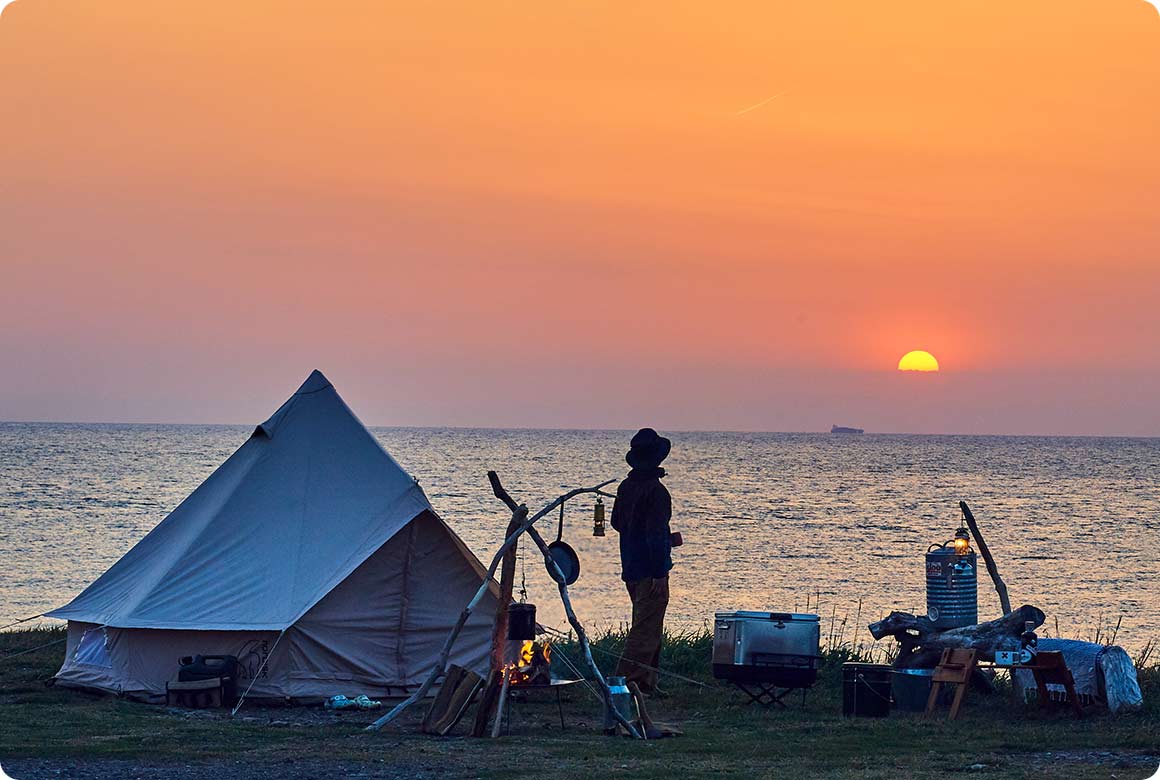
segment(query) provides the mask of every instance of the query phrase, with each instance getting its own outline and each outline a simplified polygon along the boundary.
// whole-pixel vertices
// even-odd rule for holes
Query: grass
[[[43,686],[62,660],[61,629],[0,632],[0,658],[22,649],[58,643],[0,663],[0,762],[22,759],[105,761],[120,759],[164,764],[178,762],[215,767],[227,762],[267,765],[285,777],[288,762],[325,761],[327,765],[386,767],[402,778],[430,773],[453,777],[499,778],[549,772],[557,779],[621,776],[670,780],[674,777],[803,778],[943,778],[966,773],[988,777],[1099,778],[1145,778],[1157,770],[1142,757],[1160,755],[1160,666],[1140,671],[1146,708],[1124,715],[1095,714],[1078,721],[1063,713],[1038,711],[1000,695],[969,694],[963,716],[956,723],[897,713],[884,720],[846,719],[841,716],[840,664],[865,652],[845,641],[827,649],[818,685],[810,692],[806,706],[767,712],[746,704],[741,694],[712,680],[709,665],[711,637],[706,630],[668,637],[663,666],[706,687],[667,678],[668,698],[653,701],[655,719],[680,724],[685,737],[645,744],[599,735],[600,707],[580,685],[571,690],[566,707],[570,730],[561,733],[553,702],[526,700],[514,708],[512,734],[499,740],[424,737],[414,731],[423,707],[415,708],[407,723],[372,735],[360,729],[375,716],[369,713],[332,714],[318,710],[245,708],[236,720],[217,713],[185,713]],[[593,639],[601,665],[610,670],[624,638],[618,631],[608,631]],[[574,641],[557,643],[557,655],[579,659]]]

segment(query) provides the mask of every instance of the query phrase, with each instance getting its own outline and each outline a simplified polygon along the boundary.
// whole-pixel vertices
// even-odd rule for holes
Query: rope
[[[0,662],[28,654],[57,645],[68,641],[66,637],[35,647],[23,650],[1,657],[0,658]]]
[[[31,617],[26,618],[15,621],[3,626],[0,626],[0,631],[2,631],[17,625],[31,621],[43,617],[43,614],[39,614]]]
[[[629,661],[639,667],[648,670],[695,685],[702,688],[708,688],[709,686],[702,682],[673,672],[648,665],[638,661]],[[589,642],[589,649],[612,658],[619,658],[620,654],[605,650]],[[553,633],[560,639],[568,637],[564,632],[554,628],[544,627],[545,631]]]
[[[854,679],[878,698],[890,704],[891,700],[889,696],[884,696],[876,690],[874,688],[865,678],[864,674],[858,673]],[[855,690],[855,696],[856,694],[856,689]]]
[[[238,701],[231,713],[231,717],[235,716],[242,706],[245,700],[273,654],[278,644],[285,633],[285,629],[281,631],[260,665],[253,675],[249,684]]]

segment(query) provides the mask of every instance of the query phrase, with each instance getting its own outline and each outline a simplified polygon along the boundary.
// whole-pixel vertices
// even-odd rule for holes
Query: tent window
[[[107,633],[105,628],[101,627],[85,631],[73,655],[73,663],[107,668],[112,668],[112,662],[107,650]]]

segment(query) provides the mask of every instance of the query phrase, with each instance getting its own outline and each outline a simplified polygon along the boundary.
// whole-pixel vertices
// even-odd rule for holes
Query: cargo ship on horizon
[[[832,425],[831,434],[860,435],[865,433],[864,429],[834,425]]]

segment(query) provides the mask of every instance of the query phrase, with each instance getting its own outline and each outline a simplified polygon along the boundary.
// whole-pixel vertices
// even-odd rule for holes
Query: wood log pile
[[[944,649],[951,648],[975,649],[980,660],[994,660],[995,650],[1019,650],[1020,639],[1027,623],[1032,623],[1035,628],[1043,624],[1046,615],[1039,609],[1030,605],[1025,605],[999,619],[961,628],[938,630],[929,619],[902,612],[893,612],[882,620],[870,624],[869,629],[876,640],[893,635],[900,644],[900,653],[894,664],[896,668],[935,668]]]

